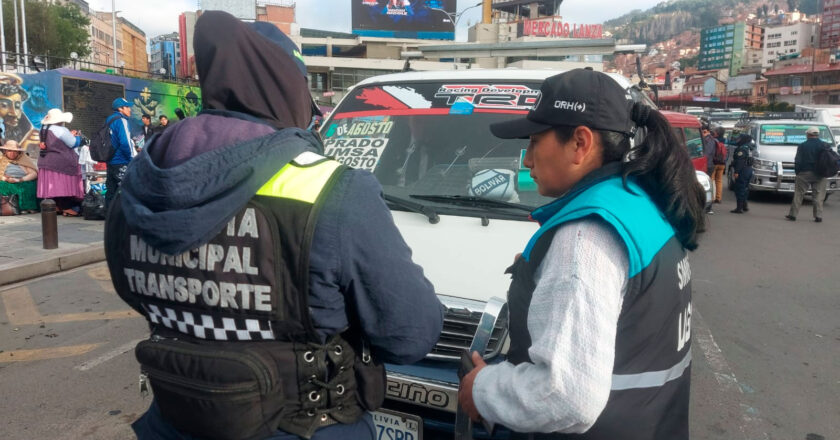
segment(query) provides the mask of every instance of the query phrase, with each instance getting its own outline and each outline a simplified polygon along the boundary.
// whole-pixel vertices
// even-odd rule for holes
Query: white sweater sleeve
[[[536,285],[529,308],[527,327],[532,340],[529,355],[533,363],[512,364],[507,362],[487,366],[479,372],[474,383],[473,396],[477,409],[483,418],[522,433],[584,433],[593,425],[605,407],[611,389],[617,323],[627,282],[629,264],[626,247],[614,229],[599,219],[588,218],[560,226],[543,261],[535,274]]]

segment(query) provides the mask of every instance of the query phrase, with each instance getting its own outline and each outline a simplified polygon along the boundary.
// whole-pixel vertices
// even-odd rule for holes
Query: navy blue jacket
[[[810,138],[798,145],[795,160],[795,173],[798,174],[809,171],[814,171],[818,154],[820,150],[827,149],[831,149],[830,145],[817,138]]]
[[[381,362],[410,363],[423,359],[438,340],[443,324],[443,309],[422,269],[412,261],[411,251],[401,236],[383,199],[381,186],[371,173],[361,170],[347,170],[326,196],[316,224],[310,254],[310,289],[308,301],[316,330],[323,338],[356,325],[370,343],[374,354]],[[139,230],[147,243],[169,253],[179,252],[216,235],[233,214],[241,210],[258,189],[301,150],[321,151],[320,141],[310,133],[296,128],[279,131],[282,140],[272,147],[246,151],[238,150],[236,143],[270,134],[274,129],[242,114],[209,112],[182,121],[152,141],[129,166],[122,187],[121,203],[128,224]],[[140,428],[156,432],[155,438],[182,438],[151,410],[135,426],[141,439]],[[335,438],[358,438],[359,427],[371,425],[370,418],[346,427],[349,431]],[[185,172],[190,169],[208,169],[213,173]],[[172,432],[171,437],[160,432]]]

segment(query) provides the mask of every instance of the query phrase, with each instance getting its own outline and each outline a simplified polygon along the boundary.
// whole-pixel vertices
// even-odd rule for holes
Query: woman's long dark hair
[[[677,238],[686,249],[693,250],[697,248],[698,233],[703,232],[705,228],[705,192],[697,180],[696,174],[687,151],[675,137],[668,122],[661,113],[637,102],[632,109],[632,120],[642,129],[643,141],[631,148],[630,138],[626,134],[601,130],[593,130],[600,136],[603,147],[603,162],[623,161],[623,177],[634,176],[642,188],[648,193],[676,231]],[[560,126],[554,130],[560,142],[567,142],[572,136],[576,127]]]

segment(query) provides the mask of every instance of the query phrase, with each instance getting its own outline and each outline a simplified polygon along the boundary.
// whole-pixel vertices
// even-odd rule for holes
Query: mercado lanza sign
[[[563,22],[560,17],[546,17],[538,19],[526,19],[518,25],[518,36],[532,36],[562,38],[574,38],[597,39],[603,38],[603,26],[600,24],[582,24]]]

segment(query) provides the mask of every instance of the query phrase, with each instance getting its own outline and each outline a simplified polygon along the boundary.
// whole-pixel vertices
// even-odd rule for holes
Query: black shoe
[[[713,203],[719,204],[723,202],[720,200],[715,200],[714,199]]]
[[[822,222],[822,218],[818,217],[816,217],[814,221],[818,223],[821,222]]]
[[[742,207],[742,208],[744,212],[748,212],[749,210],[747,201],[744,201]]]
[[[791,215],[786,215],[785,218],[790,221],[796,221],[796,217]]]
[[[730,211],[732,213],[739,214],[743,214],[744,212],[740,207]]]

